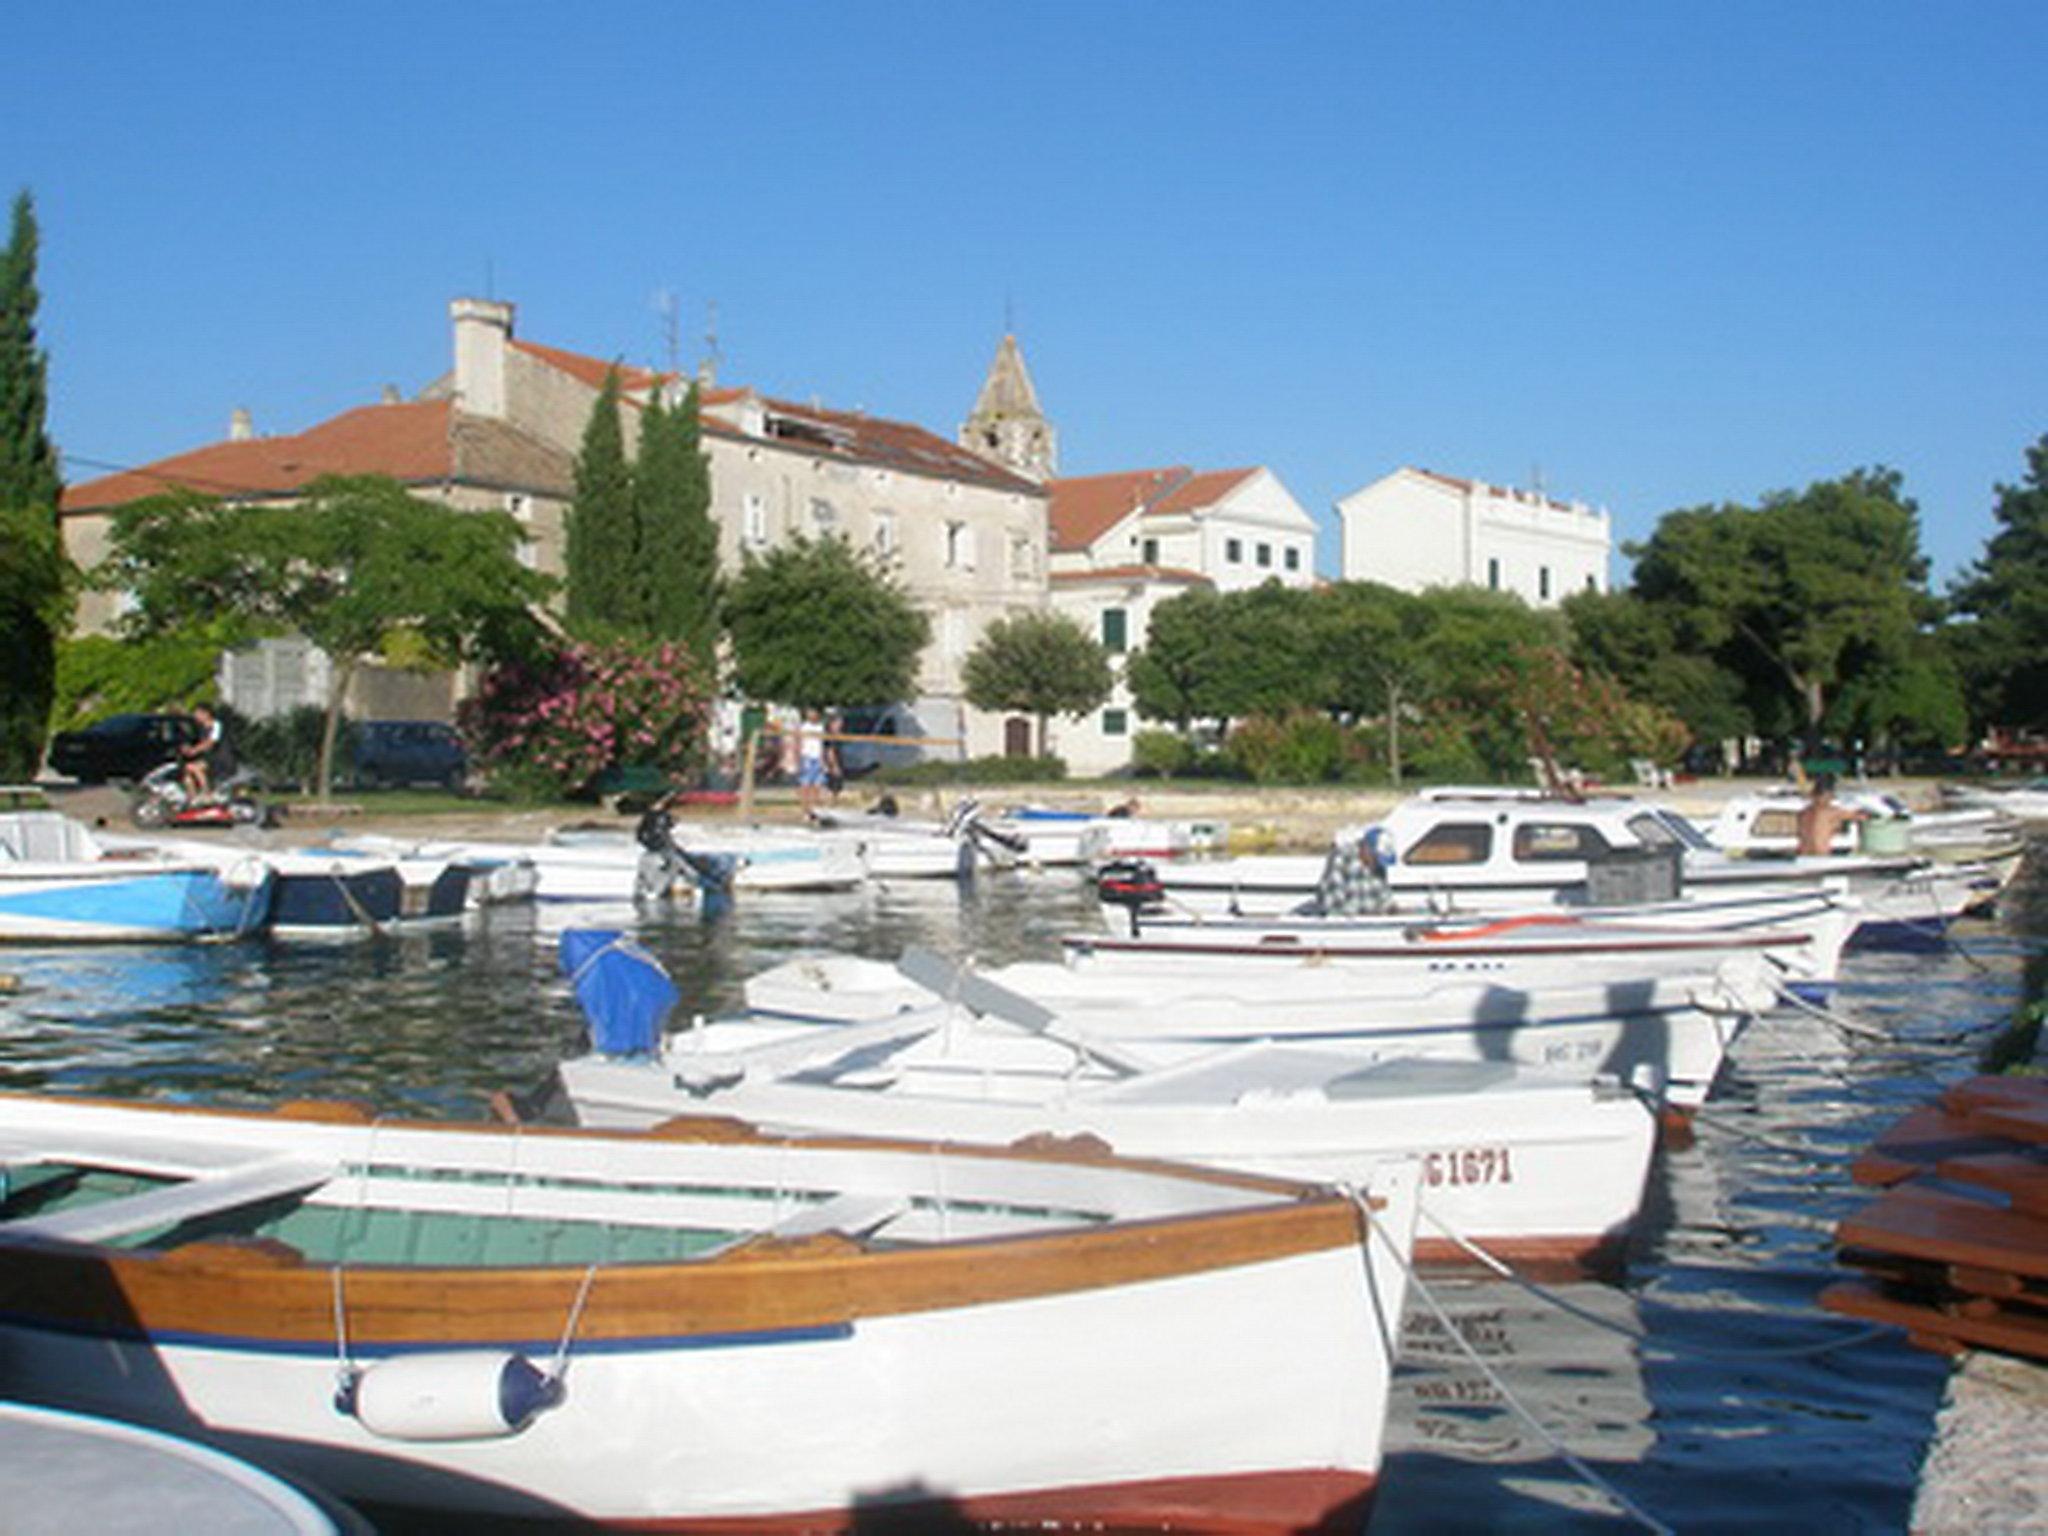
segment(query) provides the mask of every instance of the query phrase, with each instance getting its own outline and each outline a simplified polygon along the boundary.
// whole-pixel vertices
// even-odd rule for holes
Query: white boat
[[[1674,900],[1623,906],[1534,907],[1512,915],[1442,915],[1398,901],[1386,913],[1345,915],[1293,914],[1281,916],[1192,915],[1177,911],[1150,893],[1153,886],[1133,884],[1140,877],[1128,873],[1118,882],[1098,881],[1104,927],[1112,934],[1135,933],[1157,938],[1223,940],[1234,944],[1307,945],[1389,938],[1424,931],[1445,934],[1487,930],[1505,921],[1533,929],[1580,926],[1693,930],[1785,939],[1773,952],[1787,977],[1803,985],[1823,987],[1837,979],[1843,950],[1866,916],[1861,902],[1824,883],[1706,894],[1691,893]]]
[[[1857,943],[1915,939],[1991,902],[2018,865],[2018,852],[1979,863],[1939,864],[1919,855],[1834,855],[1744,859],[1719,850],[1683,815],[1654,803],[1619,797],[1566,799],[1531,790],[1452,787],[1412,795],[1390,810],[1383,823],[1397,857],[1387,876],[1395,897],[1443,912],[1524,912],[1543,905],[1611,905],[1675,898],[1685,891],[1730,893],[1838,880],[1864,905]],[[1284,915],[1313,899],[1327,855],[1268,855],[1160,865],[1157,872],[1167,906],[1194,913],[1233,912],[1253,916]]]
[[[711,862],[731,891],[819,891],[852,889],[866,883],[867,872],[859,846],[855,840],[821,838],[801,828],[733,826],[674,822],[670,834],[676,847],[687,859]],[[554,831],[546,840],[548,848],[631,857],[636,868],[640,850],[631,833],[607,829],[572,828]]]
[[[1705,1101],[1731,1044],[1750,1020],[1777,1002],[1779,982],[1761,956],[1745,956],[1683,973],[1633,975],[1602,983],[1579,978],[1530,987],[1502,977],[1450,973],[1420,978],[1310,965],[1194,971],[1183,966],[1018,964],[979,976],[914,949],[897,965],[839,955],[793,959],[747,980],[744,996],[752,1013],[814,1024],[886,1022],[939,1004],[1007,1015],[1018,997],[1073,1035],[1116,1042],[1155,1066],[1254,1041],[1342,1048],[1379,1060],[1414,1057],[1464,1061],[1510,1061],[1583,1078],[1603,1074],[1661,1094],[1673,1108],[1688,1110]]]
[[[496,899],[547,902],[631,903],[640,877],[640,851],[626,838],[616,838],[601,844],[455,839],[409,842],[371,834],[340,834],[330,840],[336,848],[373,854],[403,850],[408,857],[449,859],[489,872],[483,891],[495,894]],[[664,886],[660,896],[689,897],[695,887],[679,881]]]
[[[1867,785],[1842,785],[1833,790],[1834,803],[1866,819],[1841,825],[1834,836],[1830,852],[1892,854],[1908,850],[1933,856],[1978,857],[2004,854],[2021,840],[2020,822],[1993,806],[1914,809],[1896,794]],[[1797,853],[1798,844],[1797,818],[1809,795],[1788,783],[1728,798],[1701,830],[1718,848],[1734,854],[1781,856]]]
[[[554,1522],[767,1533],[946,1518],[1010,1526],[1261,1532],[1358,1528],[1374,1487],[1412,1233],[1413,1181],[1355,1193],[1067,1151],[764,1136],[727,1119],[669,1126],[659,1136],[352,1120],[336,1105],[257,1115],[8,1094],[0,1102],[12,1219],[0,1224],[0,1342],[13,1390],[47,1404],[187,1431],[350,1500],[439,1520]]]
[[[2048,775],[2010,785],[1942,786],[1945,803],[1961,808],[1988,808],[2022,822],[2037,823],[2048,821]]]
[[[235,938],[258,931],[267,917],[272,893],[272,873],[260,858],[240,854],[223,861],[189,859],[141,850],[119,851],[106,848],[89,828],[51,809],[0,811],[0,941],[51,942],[188,942]]]
[[[1221,849],[1227,841],[1227,825],[1219,821],[1153,818],[1123,813],[1099,813],[1038,805],[1023,805],[987,819],[988,825],[1021,845],[1020,862],[1041,867],[1096,864],[1119,858],[1172,859]]]
[[[1423,1263],[1469,1262],[1445,1231],[1479,1243],[1497,1259],[1551,1271],[1611,1266],[1637,1212],[1657,1133],[1657,1117],[1642,1097],[1611,1082],[1549,1074],[1507,1062],[1376,1058],[1369,1050],[1253,1041],[1202,1052],[1173,1065],[1142,1066],[1133,1047],[1083,1044],[1057,1021],[1036,1030],[962,1009],[929,1009],[862,1026],[825,1026],[759,1017],[715,1021],[672,1036],[654,1056],[588,1055],[560,1064],[557,1077],[581,1125],[645,1127],[691,1112],[727,1112],[770,1128],[1012,1145],[1037,1137],[1092,1137],[1122,1155],[1167,1159],[1321,1182],[1366,1185],[1398,1163],[1420,1164],[1424,1220],[1416,1252]]]

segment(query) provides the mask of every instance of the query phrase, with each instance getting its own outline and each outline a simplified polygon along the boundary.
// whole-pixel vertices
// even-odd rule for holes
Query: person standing
[[[807,818],[815,816],[826,781],[826,747],[824,726],[818,710],[806,708],[796,728],[798,802]]]

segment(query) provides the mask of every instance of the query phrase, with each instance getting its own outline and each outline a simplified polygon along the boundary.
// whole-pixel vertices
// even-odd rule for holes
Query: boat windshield
[[[1712,851],[1713,843],[1682,814],[1662,808],[1640,812],[1629,819],[1628,826],[1643,846],[1653,848],[1679,846],[1697,851]]]

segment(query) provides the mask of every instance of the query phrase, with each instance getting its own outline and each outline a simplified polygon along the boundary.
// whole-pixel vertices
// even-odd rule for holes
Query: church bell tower
[[[959,430],[958,445],[1001,463],[1033,480],[1044,481],[1054,476],[1057,469],[1056,436],[1042,411],[1014,333],[1004,335],[971,414]]]

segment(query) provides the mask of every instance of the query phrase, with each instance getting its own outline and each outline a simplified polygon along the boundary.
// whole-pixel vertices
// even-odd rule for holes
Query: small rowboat
[[[188,1433],[371,1508],[486,1520],[534,1519],[706,1532],[846,1531],[916,1518],[1210,1532],[1357,1531],[1374,1490],[1412,1233],[1414,1186],[1395,1176],[1369,1194],[1115,1159],[1090,1148],[975,1149],[937,1143],[769,1137],[730,1120],[680,1122],[650,1135],[375,1122],[330,1104],[257,1115],[8,1094],[0,1099],[7,1196],[0,1228],[0,1348],[11,1390],[50,1405]]]
[[[240,937],[260,929],[268,914],[274,884],[271,871],[259,857],[239,857],[223,863],[138,852],[123,854],[105,849],[86,827],[61,813],[45,810],[0,811],[0,940],[38,942],[180,943]]]

